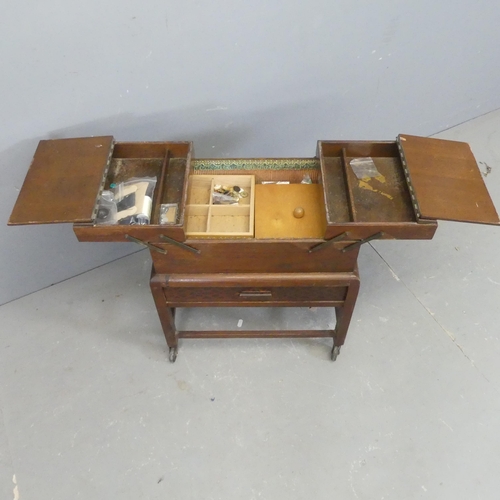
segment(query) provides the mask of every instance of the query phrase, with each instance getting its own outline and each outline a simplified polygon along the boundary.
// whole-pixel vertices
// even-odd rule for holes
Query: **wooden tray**
[[[255,175],[193,175],[189,177],[188,190],[188,196],[186,210],[186,235],[192,238],[252,238],[254,235]],[[248,196],[239,200],[237,204],[229,205],[217,205],[213,203],[214,186],[218,184],[230,186],[238,186],[247,192]]]
[[[255,235],[256,239],[270,239],[323,238],[325,231],[326,221],[324,213],[324,207],[322,186],[318,184],[258,184],[256,188]],[[294,217],[294,210],[299,207],[303,209],[304,214],[301,218]]]

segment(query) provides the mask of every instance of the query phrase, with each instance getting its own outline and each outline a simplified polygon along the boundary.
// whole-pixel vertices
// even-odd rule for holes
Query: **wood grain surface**
[[[489,195],[474,157],[468,144],[461,142],[426,138],[407,135],[400,135],[399,140],[408,171],[410,183],[413,188],[421,218],[492,224],[499,224],[498,215]]]
[[[255,239],[261,239],[322,238],[325,233],[326,220],[324,220],[322,205],[323,201],[322,187],[318,184],[257,184],[256,188],[255,201]],[[294,217],[294,210],[298,207],[304,208],[304,215],[300,218]]]
[[[36,224],[64,222],[86,222],[91,220],[105,169],[114,142],[111,136],[99,137],[49,140],[40,141],[9,221],[9,225],[22,224]]]

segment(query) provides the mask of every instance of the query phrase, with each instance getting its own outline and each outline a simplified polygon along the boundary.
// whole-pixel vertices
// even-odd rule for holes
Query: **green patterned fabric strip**
[[[252,158],[250,159],[202,159],[192,160],[191,165],[194,170],[284,170],[311,170],[320,169],[319,159],[315,158],[294,158],[272,159],[266,159]]]

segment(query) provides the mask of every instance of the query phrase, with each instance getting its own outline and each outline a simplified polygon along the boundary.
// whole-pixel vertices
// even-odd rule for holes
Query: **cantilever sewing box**
[[[394,141],[319,141],[315,157],[270,159],[195,159],[191,142],[115,142],[111,136],[48,140],[40,141],[9,221],[11,225],[72,222],[79,241],[135,242],[149,247],[153,263],[150,284],[153,297],[169,348],[169,359],[175,362],[179,338],[253,337],[329,337],[333,339],[332,360],[336,358],[345,339],[357,297],[360,281],[357,264],[360,245],[375,239],[431,239],[437,228],[437,219],[490,224],[499,224],[499,219],[467,143],[401,135]],[[177,331],[174,310],[179,307],[227,307],[334,307],[336,314],[336,325],[334,330],[245,331]],[[155,177],[157,181],[152,198],[149,224],[98,224],[97,219],[102,192],[119,183],[136,177]],[[233,204],[215,204],[213,194],[221,186],[246,193]],[[175,206],[173,217],[166,223],[160,219],[161,206]]]

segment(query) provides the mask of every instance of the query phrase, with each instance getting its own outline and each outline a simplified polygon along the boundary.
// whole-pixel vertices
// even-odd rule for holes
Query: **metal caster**
[[[169,350],[169,361],[173,363],[175,362],[177,357],[178,352],[178,348],[177,346],[175,347],[170,347]]]
[[[333,346],[332,352],[331,353],[331,357],[332,361],[335,361],[340,353],[340,350],[341,346]]]

